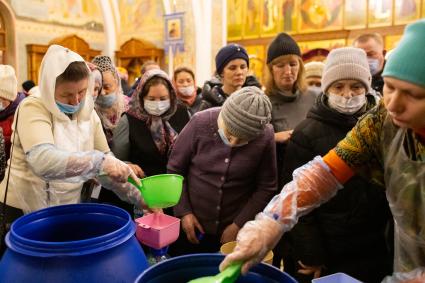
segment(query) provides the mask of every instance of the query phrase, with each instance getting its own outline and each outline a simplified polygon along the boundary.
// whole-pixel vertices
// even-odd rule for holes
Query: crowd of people
[[[242,45],[230,44],[221,48],[215,58],[216,71],[202,88],[196,85],[195,72],[188,66],[178,66],[170,76],[161,69],[157,62],[149,61],[142,66],[140,77],[130,86],[126,69],[116,67],[109,56],[97,56],[89,63],[73,51],[58,45],[50,46],[41,63],[38,85],[31,81],[22,83],[23,92],[18,92],[14,68],[0,64],[0,186],[2,252],[5,248],[3,239],[12,222],[24,214],[51,206],[88,201],[113,204],[126,210],[134,217],[149,210],[138,190],[126,180],[130,176],[137,181],[143,177],[167,173],[184,176],[183,192],[178,205],[164,212],[180,218],[183,232],[169,250],[172,256],[190,253],[216,252],[222,244],[237,240],[235,251],[226,257],[221,269],[236,261],[243,261],[243,273],[262,259],[269,250],[274,250],[273,263],[303,283],[324,275],[343,272],[365,282],[425,282],[425,225],[423,220],[425,196],[425,61],[425,20],[420,20],[407,26],[401,41],[386,61],[382,37],[378,34],[364,34],[355,39],[352,46],[332,49],[324,62],[304,63],[299,45],[289,34],[281,33],[272,40],[267,51],[264,86],[250,71],[248,53]]]

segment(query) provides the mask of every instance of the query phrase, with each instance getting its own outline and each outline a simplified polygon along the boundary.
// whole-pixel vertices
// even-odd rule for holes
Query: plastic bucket
[[[362,283],[362,282],[344,273],[337,273],[330,275],[315,279],[312,280],[312,283]]]
[[[113,206],[100,204],[74,204],[47,208],[22,216],[13,223],[10,231],[6,237],[7,249],[0,262],[0,277],[2,282],[59,282],[63,283],[80,282],[133,282],[148,266],[143,250],[134,235],[135,225],[128,213],[122,209]]]
[[[183,184],[183,177],[179,175],[175,174],[161,174],[144,178],[140,180],[142,184],[139,188],[147,205],[151,208],[165,208],[175,206],[179,201],[181,195]],[[129,181],[134,184],[130,179]]]
[[[171,244],[176,241],[179,235],[180,227],[180,219],[175,217],[160,213],[154,213],[139,218],[134,221],[137,223],[136,234],[137,239],[142,243],[148,246],[156,249],[160,249]]]
[[[224,255],[230,254],[234,249],[236,245],[236,241],[231,241],[233,242],[229,242],[222,245],[220,249],[220,252]],[[262,261],[263,263],[272,264],[274,255],[272,251],[269,251],[266,255],[264,259]]]
[[[205,276],[216,275],[219,271],[218,266],[224,258],[222,254],[195,254],[182,256],[169,259],[168,260],[155,265],[144,271],[135,282],[138,283],[162,283],[166,282],[181,283],[186,283],[190,280]],[[246,276],[242,276],[235,282],[240,283],[297,283],[291,276],[268,264],[259,264],[251,269],[251,270]]]

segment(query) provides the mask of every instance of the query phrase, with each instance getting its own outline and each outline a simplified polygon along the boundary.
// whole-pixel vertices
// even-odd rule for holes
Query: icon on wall
[[[164,48],[167,53],[170,46],[175,54],[177,50],[183,53],[184,49],[184,36],[183,31],[184,23],[183,18],[184,20],[184,12],[169,14],[164,16],[165,22],[165,37]]]
[[[237,40],[242,39],[243,12],[242,14],[243,8],[243,0],[233,0],[229,1],[229,0],[227,2],[227,32],[228,40]]]

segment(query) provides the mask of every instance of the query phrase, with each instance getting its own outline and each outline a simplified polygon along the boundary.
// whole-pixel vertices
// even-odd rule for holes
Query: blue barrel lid
[[[13,251],[27,255],[41,257],[66,256],[76,256],[95,253],[113,248],[130,239],[134,235],[136,227],[130,216],[125,210],[111,205],[87,203],[77,204],[63,205],[46,208],[30,213],[19,218],[13,223],[10,230],[6,236],[6,244]],[[56,239],[54,233],[61,233],[61,228],[66,233],[71,234],[74,232],[79,235],[73,239],[72,235],[62,235]],[[46,233],[46,229],[51,229],[52,233]]]
[[[190,280],[205,276],[210,276],[219,273],[218,266],[224,258],[224,255],[215,253],[204,253],[202,254],[193,254],[175,257],[154,265],[147,269],[136,279],[135,283],[161,283],[166,282],[185,283]],[[264,283],[296,283],[297,281],[287,274],[273,266],[268,264],[260,263],[252,268],[248,274],[237,280],[237,282]]]

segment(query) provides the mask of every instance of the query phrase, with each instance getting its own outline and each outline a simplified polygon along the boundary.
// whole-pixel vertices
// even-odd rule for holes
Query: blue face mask
[[[105,95],[101,95],[97,96],[96,100],[96,104],[103,108],[108,108],[112,106],[115,102],[117,100],[117,96],[115,92]]]
[[[368,63],[371,74],[374,75],[378,73],[379,71],[379,60],[377,59],[372,59],[368,58]]]
[[[231,147],[232,146],[230,142],[224,133],[223,129],[221,128],[219,128],[218,131],[219,135],[222,140],[224,144]]]
[[[63,103],[56,101],[56,105],[57,105],[60,111],[66,114],[73,114],[77,112],[82,108],[84,104],[84,99],[83,101],[76,105],[71,105]]]
[[[225,134],[224,135],[224,130],[221,128],[219,128],[218,131],[220,137],[224,144],[230,147],[240,147],[245,145],[249,143],[247,142],[241,143],[236,145],[232,145]]]

